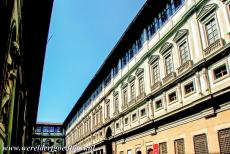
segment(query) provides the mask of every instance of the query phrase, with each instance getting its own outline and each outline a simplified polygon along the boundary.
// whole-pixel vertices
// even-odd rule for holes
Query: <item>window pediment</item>
[[[114,96],[118,95],[118,91],[114,91],[113,93],[113,97]]]
[[[188,35],[188,30],[186,29],[182,29],[178,31],[173,39],[174,42],[177,42],[185,36]]]
[[[148,63],[151,64],[152,64],[159,59],[159,55],[151,55],[149,58],[149,59]]]
[[[138,76],[144,72],[144,68],[138,68],[135,74]]]
[[[128,83],[124,82],[122,82],[121,87],[123,89],[128,86]]]
[[[199,13],[197,18],[199,19],[197,20],[201,20],[200,21],[204,19],[204,17],[205,17],[212,12],[217,8],[217,4],[216,4],[212,3],[214,4],[209,4],[203,7]]]
[[[134,79],[135,81],[135,76],[131,75],[128,77],[128,82],[131,83]]]
[[[163,54],[171,48],[173,47],[173,44],[168,42],[164,43],[160,49],[159,53],[160,51],[160,54]]]

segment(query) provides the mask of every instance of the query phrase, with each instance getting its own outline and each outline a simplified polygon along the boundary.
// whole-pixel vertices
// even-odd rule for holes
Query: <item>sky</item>
[[[38,115],[37,121],[42,122],[63,122],[95,74],[103,62],[122,35],[126,29],[145,2],[147,0],[54,0],[53,10],[49,32],[49,40],[47,46],[40,97]]]

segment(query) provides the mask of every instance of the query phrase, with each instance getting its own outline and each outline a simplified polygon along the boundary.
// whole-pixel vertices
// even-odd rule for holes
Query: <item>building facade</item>
[[[29,153],[29,151],[15,151],[8,149],[13,146],[18,147],[31,145],[32,126],[36,123],[36,119],[38,106],[42,73],[49,26],[53,1],[49,0],[42,2],[38,0],[0,0],[0,21],[1,25],[0,32],[0,153]],[[40,8],[44,8],[41,12]]]
[[[119,154],[132,154],[137,153],[158,154],[174,153],[178,154],[189,153],[205,154],[230,153],[230,85],[230,13],[229,0],[167,0],[159,1],[147,0],[144,5],[115,46],[85,90],[64,122],[66,130],[66,146],[70,145],[82,147],[95,145],[94,151],[88,151],[66,152],[70,153]]]
[[[60,147],[64,147],[64,130],[61,123],[37,123],[33,130],[32,141],[32,146],[34,147],[38,147],[38,146],[42,147],[43,145],[47,147],[53,147],[51,146]],[[65,152],[60,150],[60,151],[56,150],[58,151],[48,151],[45,153],[56,154],[61,154]],[[44,151],[38,151],[37,154],[44,153],[46,152]]]

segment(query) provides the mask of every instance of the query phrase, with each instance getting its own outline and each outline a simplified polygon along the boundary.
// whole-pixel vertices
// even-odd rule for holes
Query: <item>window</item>
[[[167,75],[171,73],[172,71],[173,73],[174,67],[173,69],[173,64],[172,53],[170,53],[165,56],[165,61],[166,73]]]
[[[220,149],[220,153],[223,154],[227,154],[227,153],[229,154],[230,152],[230,128],[226,128],[228,129],[219,130],[218,133],[219,141]]]
[[[206,134],[202,134],[194,136],[194,146],[195,154],[206,154],[210,153],[208,151],[208,146]]]
[[[127,154],[132,154],[130,149],[129,151],[128,149]]]
[[[130,86],[130,90],[131,100],[135,99],[135,83],[133,81]]]
[[[144,107],[142,110],[141,108],[140,114],[141,112],[141,117],[145,116],[146,114],[146,109]]]
[[[129,122],[129,118],[127,116],[124,120],[125,125],[127,125]]]
[[[110,116],[110,101],[108,101],[106,105],[106,115],[108,119]]]
[[[120,151],[120,154],[124,154],[124,151]]]
[[[227,68],[226,64],[223,65],[215,69],[214,69],[213,73],[214,71],[214,75],[215,79],[218,79],[228,74],[227,69]]]
[[[189,60],[190,60],[189,50],[187,40],[185,40],[179,45],[179,49],[181,61],[181,65],[185,63]]]
[[[119,129],[119,123],[116,123],[116,129]]]
[[[194,83],[192,82],[189,83],[184,86],[185,95],[189,94],[195,90],[194,87]]]
[[[159,154],[167,154],[167,143],[165,142],[161,143],[159,143]]]
[[[132,121],[136,121],[137,119],[137,114],[135,113],[133,114],[132,115]]]
[[[144,93],[144,81],[143,76],[139,78],[139,93],[140,95]]]
[[[35,130],[36,133],[40,133],[41,131],[41,126],[37,126]]]
[[[155,109],[157,110],[162,108],[163,106],[163,104],[161,100],[159,100],[155,102]]]
[[[184,143],[184,139],[179,139],[174,141],[175,150],[175,154],[185,154],[185,148]]]
[[[114,99],[114,111],[117,112],[119,111],[119,99],[118,94],[117,94]]]
[[[102,107],[100,110],[100,121],[101,123],[103,118],[102,115],[103,115],[102,112]]]
[[[173,102],[177,100],[177,97],[176,92],[173,92],[168,95],[169,101],[169,102]]]
[[[49,127],[48,126],[44,126],[43,129],[44,134],[45,133],[49,132]]]
[[[153,84],[157,83],[159,80],[159,67],[158,63],[152,66],[152,80]]]
[[[219,37],[217,26],[217,24],[215,18],[212,18],[210,21],[205,24],[206,31],[207,35],[208,43],[209,45],[215,42]]]
[[[128,102],[128,95],[127,88],[126,88],[124,89],[123,90],[123,105],[127,104]]]

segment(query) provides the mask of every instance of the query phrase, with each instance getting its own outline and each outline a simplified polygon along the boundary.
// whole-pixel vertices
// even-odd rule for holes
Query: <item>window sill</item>
[[[204,52],[205,56],[207,56],[212,53],[215,52],[223,47],[224,47],[224,39],[221,38],[215,41],[215,42],[211,44],[205,49],[204,48]]]
[[[189,60],[183,64],[178,68],[177,67],[178,74],[179,74],[190,68],[193,64],[193,61],[191,60]]]
[[[166,83],[172,80],[176,77],[176,73],[174,72],[169,73],[171,74],[166,74],[168,75],[163,78],[163,83]]]

